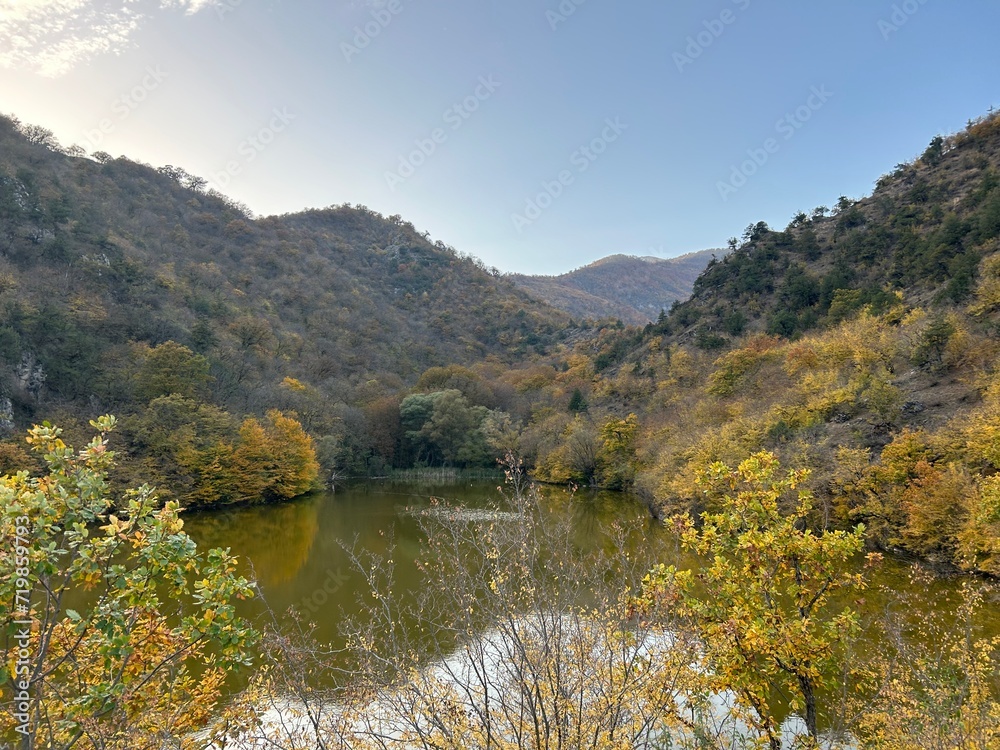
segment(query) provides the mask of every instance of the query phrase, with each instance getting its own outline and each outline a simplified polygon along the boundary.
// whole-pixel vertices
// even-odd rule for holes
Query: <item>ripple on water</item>
[[[525,518],[523,513],[493,509],[436,506],[428,508],[407,508],[403,513],[410,516],[419,517],[434,517],[440,520],[473,523],[485,523],[501,521],[516,521]]]

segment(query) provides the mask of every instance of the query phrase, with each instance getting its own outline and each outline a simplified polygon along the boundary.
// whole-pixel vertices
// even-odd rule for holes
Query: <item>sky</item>
[[[61,143],[150,163],[182,167],[264,216],[348,202],[402,217],[429,235],[504,271],[558,274],[614,253],[668,257],[719,246],[760,220],[782,229],[796,212],[870,194],[878,177],[920,154],[934,135],[955,132],[1000,103],[1000,5],[994,0],[841,0],[834,2],[739,0],[203,0],[0,0],[0,111],[53,130]]]

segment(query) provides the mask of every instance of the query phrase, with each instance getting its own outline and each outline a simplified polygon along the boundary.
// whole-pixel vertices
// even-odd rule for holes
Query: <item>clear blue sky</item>
[[[838,2],[541,0],[24,0],[0,1],[0,110],[53,129],[62,142],[200,174],[262,215],[349,202],[400,215],[431,235],[506,271],[561,273],[612,253],[670,256],[716,246],[759,219],[782,228],[796,211],[870,193],[879,175],[918,155],[935,134],[955,131],[1000,102],[1000,5],[994,0],[842,0]]]

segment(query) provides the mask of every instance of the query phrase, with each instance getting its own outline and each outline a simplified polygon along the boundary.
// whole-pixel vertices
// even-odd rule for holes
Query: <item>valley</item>
[[[596,748],[645,746],[666,736],[685,744],[714,731],[713,747],[731,747],[742,736],[781,749],[783,732],[832,747],[897,747],[935,707],[923,685],[960,704],[959,717],[934,714],[914,737],[970,730],[983,750],[997,737],[995,589],[1000,563],[1000,116],[989,113],[879,179],[874,194],[795,214],[783,230],[756,221],[725,248],[668,260],[615,255],[559,277],[506,275],[393,217],[348,204],[261,218],[182,169],[63,149],[45,129],[0,117],[0,463],[13,568],[3,591],[38,580],[29,636],[49,670],[33,678],[36,732],[43,714],[65,717],[51,735],[70,748],[86,733],[93,748],[165,736],[256,746],[263,716],[294,717],[280,747],[383,747],[387,733],[407,747],[554,747],[561,726],[594,733]],[[567,718],[524,740],[527,722],[506,702],[529,687],[517,711],[559,709]],[[60,697],[68,683],[80,688],[72,704]],[[17,622],[7,607],[8,654]],[[904,675],[887,686],[880,676],[896,668]]]

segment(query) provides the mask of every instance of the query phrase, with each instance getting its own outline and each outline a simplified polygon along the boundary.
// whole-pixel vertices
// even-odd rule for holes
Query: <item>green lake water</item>
[[[418,573],[414,564],[423,540],[413,511],[428,507],[434,498],[472,510],[493,507],[501,498],[495,483],[479,482],[437,484],[381,482],[355,485],[334,493],[318,493],[285,504],[189,514],[185,518],[185,528],[202,549],[217,546],[228,547],[241,558],[242,572],[257,581],[270,610],[282,618],[291,606],[316,626],[316,638],[340,646],[339,624],[360,611],[358,600],[368,592],[361,572],[353,567],[344,546],[384,555],[391,549],[396,565],[396,584],[402,594],[418,585]],[[615,522],[633,528],[628,549],[632,555],[648,556],[648,564],[664,562],[687,566],[698,565],[695,559],[683,557],[667,529],[650,518],[644,506],[619,493],[581,491],[571,495],[561,488],[542,488],[544,503],[556,512],[570,514],[574,541],[581,546],[608,543],[606,532]],[[884,562],[868,571],[869,589],[846,602],[861,612],[865,620],[874,621],[891,609],[916,623],[934,611],[947,617],[954,607],[963,578],[956,576],[930,576],[915,585],[910,578],[911,563],[887,555]],[[993,594],[979,623],[991,636],[1000,632],[1000,601]],[[240,602],[241,614],[252,619],[268,616],[262,600]],[[881,650],[886,647],[874,631],[858,645],[860,650]]]
[[[477,481],[445,484],[377,482],[355,485],[333,493],[317,493],[285,504],[186,514],[185,529],[202,549],[228,547],[241,558],[242,574],[257,581],[270,609],[281,616],[292,606],[317,626],[316,635],[320,640],[337,642],[339,620],[360,610],[356,600],[367,592],[361,572],[353,567],[344,546],[383,555],[393,546],[398,586],[405,590],[418,586],[418,574],[414,564],[423,540],[414,511],[428,507],[433,499],[472,510],[492,507],[502,500],[496,484]],[[580,491],[572,495],[560,488],[543,488],[546,502],[573,516],[573,532],[581,546],[601,541],[605,530],[616,520],[634,527],[638,537],[662,532],[642,506],[621,493]],[[253,601],[241,603],[242,615],[253,618],[265,616],[263,602]]]
[[[288,503],[185,515],[185,529],[202,549],[227,546],[242,559],[242,573],[258,581],[271,610],[280,614],[294,606],[318,626],[317,636],[324,640],[336,640],[338,619],[345,613],[357,612],[356,598],[365,593],[362,574],[353,568],[343,545],[383,555],[393,543],[399,587],[405,589],[419,584],[414,562],[423,541],[413,511],[428,507],[434,498],[459,507],[474,509],[493,507],[501,498],[495,483],[476,481],[460,483],[375,482],[355,485],[334,493],[316,493]],[[639,553],[650,539],[666,540],[669,532],[649,517],[644,507],[626,495],[610,492],[577,491],[574,495],[561,488],[542,487],[544,502],[572,515],[573,531],[581,546],[599,542],[613,522],[634,526]],[[869,589],[862,595],[864,611],[878,612],[889,604],[892,591],[908,596],[907,609],[916,615],[948,608],[963,579],[958,576],[937,576],[914,587],[910,580],[910,562],[889,556],[877,567],[868,571]],[[678,555],[674,543],[658,544],[659,554],[650,553],[650,563],[697,564]],[[260,601],[241,604],[244,616],[257,617],[265,611]],[[994,598],[991,609],[1000,614],[1000,604]]]

